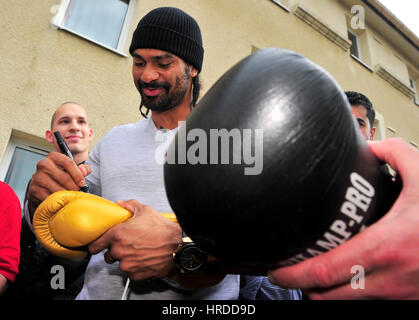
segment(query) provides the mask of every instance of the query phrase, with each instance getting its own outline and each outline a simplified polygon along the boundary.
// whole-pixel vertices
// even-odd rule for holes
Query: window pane
[[[414,92],[415,90],[414,101],[414,102],[418,104],[419,103],[418,94],[416,86],[415,79],[414,81],[411,77],[409,80],[410,80],[410,84],[412,89],[413,89]]]
[[[17,147],[16,147],[14,152],[13,157],[8,169],[4,182],[11,186],[17,195],[20,201],[22,208],[24,204],[24,198],[27,185],[33,174],[36,170],[36,166],[39,161],[45,157],[45,155],[40,154]]]
[[[129,1],[113,0],[72,0],[70,3],[66,13],[66,17],[65,26],[69,29],[103,44],[116,49],[118,44],[128,6]]]
[[[359,58],[359,51],[357,37],[353,34],[350,32],[348,32],[348,35],[349,39],[352,43],[350,50],[351,54]]]

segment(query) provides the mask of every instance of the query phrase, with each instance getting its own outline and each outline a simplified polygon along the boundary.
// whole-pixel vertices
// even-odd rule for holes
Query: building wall
[[[345,12],[343,5],[339,1],[317,0],[302,0],[296,2],[300,5],[308,9],[315,15],[321,19],[327,24],[335,29],[339,35],[346,37],[347,31],[347,25],[345,17]]]
[[[387,67],[389,71],[393,73],[395,77],[407,84],[408,78],[409,78],[406,63],[401,59],[402,54],[397,52],[397,49],[395,48],[378,33],[375,30],[370,33],[370,46],[372,53],[373,61],[373,65],[381,64]]]
[[[204,94],[223,73],[236,63],[251,53],[254,48],[279,47],[295,51],[307,57],[325,68],[336,78],[344,90],[353,90],[363,92],[372,100],[378,112],[384,118],[384,128],[393,127],[397,133],[385,129],[384,136],[389,137],[398,136],[408,141],[419,142],[419,107],[409,98],[374,72],[375,65],[382,64],[404,83],[409,84],[408,64],[413,73],[418,74],[419,62],[408,60],[400,49],[391,45],[379,31],[370,27],[367,20],[367,29],[362,31],[361,45],[370,47],[364,61],[372,70],[352,58],[347,50],[341,48],[294,14],[293,10],[298,4],[307,9],[342,37],[347,38],[346,30],[351,9],[336,0],[290,0],[281,2],[289,5],[289,12],[270,0],[244,0],[236,1],[214,0],[138,0],[127,39],[125,51],[128,57],[117,54],[65,31],[52,29],[49,24],[53,15],[50,11],[53,6],[59,4],[59,0],[46,0],[35,2],[27,0],[13,1],[0,0],[1,8],[8,8],[0,12],[0,24],[2,31],[0,38],[0,65],[3,75],[0,79],[0,160],[12,133],[32,138],[39,142],[43,141],[44,132],[49,126],[51,116],[57,105],[69,100],[78,102],[86,108],[95,137],[91,147],[113,126],[137,121],[140,117],[138,110],[140,99],[132,81],[131,64],[128,49],[132,33],[141,17],[151,9],[161,6],[177,6],[195,17],[201,26],[205,51],[203,70],[201,76]]]
[[[130,59],[114,53],[65,31],[55,30],[50,27],[50,21],[53,16],[49,10],[60,1],[49,0],[33,2],[28,0],[12,1],[0,0],[0,6],[7,9],[0,11],[0,22],[2,29],[0,45],[0,65],[3,75],[0,79],[0,90],[2,98],[0,102],[0,157],[4,151],[12,129],[23,132],[43,140],[45,130],[49,127],[52,114],[61,103],[67,101],[77,101],[87,109],[91,125],[96,134],[94,143],[107,131],[116,124],[130,122],[139,117],[136,108],[140,100],[132,83]]]

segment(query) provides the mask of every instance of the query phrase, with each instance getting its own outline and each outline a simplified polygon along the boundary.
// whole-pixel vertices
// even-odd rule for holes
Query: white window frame
[[[409,79],[411,88],[412,88],[415,93],[413,100],[416,105],[419,105],[419,100],[418,93],[415,81],[414,79],[410,77]]]
[[[0,181],[4,181],[5,179],[16,148],[20,148],[23,149],[40,154],[46,155],[50,152],[55,150],[52,145],[47,147],[46,142],[44,146],[39,143],[36,143],[35,139],[25,139],[12,135],[4,153],[3,158],[0,164]],[[24,203],[21,203],[22,208],[23,207]]]
[[[93,39],[68,28],[64,26],[65,20],[65,15],[71,0],[61,0],[61,4],[51,8],[51,13],[55,14],[50,23],[53,29],[59,29],[64,30],[96,44],[125,57],[129,56],[123,52],[125,45],[126,40],[135,8],[136,4],[136,0],[129,0],[127,11],[119,39],[118,44],[116,49],[108,46]]]
[[[358,53],[357,51],[358,56],[355,56],[355,55],[351,53],[351,56],[361,61],[362,61],[361,46],[360,48],[359,36],[354,32],[349,29],[348,28],[348,33],[349,33],[355,38],[356,42],[356,46]]]
[[[24,139],[19,138],[12,136],[7,146],[2,160],[0,166],[0,181],[4,181],[6,177],[10,163],[12,160],[14,152],[17,147],[30,151],[45,155],[45,156],[50,152],[55,150],[53,147],[49,148],[45,148],[44,146],[39,146],[35,143],[33,143]]]
[[[288,12],[290,12],[288,1],[280,0],[272,0],[272,2],[273,2],[279,6],[283,9]]]
[[[384,116],[380,113],[376,111],[376,112],[374,123],[374,127],[376,128],[375,139],[373,140],[385,140],[386,138],[386,133],[385,129]]]

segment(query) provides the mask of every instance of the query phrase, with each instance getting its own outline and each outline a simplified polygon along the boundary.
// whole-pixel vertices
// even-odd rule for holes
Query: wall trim
[[[351,42],[340,35],[324,22],[307,9],[303,7],[299,4],[294,11],[295,15],[308,24],[320,33],[344,50],[348,51],[351,46]]]
[[[352,58],[360,64],[371,72],[374,72],[374,69],[368,65],[360,59],[352,54],[350,54]]]
[[[382,78],[388,82],[399,91],[405,95],[410,99],[414,99],[415,93],[409,86],[405,84],[400,80],[384,67],[380,64],[377,64],[375,67],[376,73]]]

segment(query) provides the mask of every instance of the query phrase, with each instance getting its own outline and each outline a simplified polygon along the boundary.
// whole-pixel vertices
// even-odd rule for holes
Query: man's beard
[[[138,80],[138,85],[140,94],[142,99],[142,105],[151,110],[152,111],[166,111],[176,107],[181,104],[184,98],[187,91],[190,77],[188,68],[186,68],[184,73],[181,77],[177,78],[173,89],[170,84],[166,82],[161,83],[154,81],[147,83]],[[162,88],[165,92],[157,96],[151,97],[144,95],[143,88]]]

